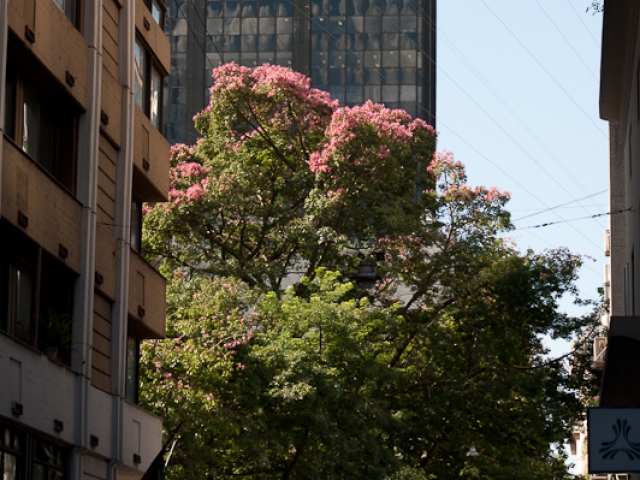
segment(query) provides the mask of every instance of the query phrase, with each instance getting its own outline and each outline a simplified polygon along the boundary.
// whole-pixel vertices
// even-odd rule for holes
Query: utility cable
[[[540,228],[546,227],[554,225],[567,223],[575,221],[583,220],[593,218],[605,216],[610,216],[623,213],[633,212],[633,208],[631,206],[630,208],[617,210],[613,211],[596,214],[589,216],[570,219],[560,221],[548,222],[541,224],[530,226],[522,227],[518,227],[514,230],[522,230]]]
[[[543,141],[524,121],[520,116],[504,99],[500,94],[480,72],[473,65],[455,45],[448,38],[445,34],[438,30],[431,19],[423,17],[431,23],[430,27],[435,30],[437,34],[443,38],[457,56],[458,56],[493,95],[527,132],[573,182],[583,193],[587,193],[586,189],[580,183],[571,172],[560,160],[554,153]],[[548,175],[551,175],[545,168],[541,169]],[[599,224],[604,229],[604,225]],[[569,194],[570,197],[574,198],[573,196]]]
[[[568,202],[536,212],[514,220],[512,221],[518,221],[535,216],[559,208],[563,207],[567,205],[600,195],[607,192],[607,190],[602,190],[602,191]]]
[[[587,31],[589,35],[593,40],[600,50],[601,46],[597,39],[594,37],[591,31],[583,20],[582,18],[571,2],[570,0],[566,0],[567,2],[570,6],[573,11]]]
[[[569,41],[562,31],[553,20],[546,11],[543,7],[538,0],[534,0],[535,2],[565,41],[567,44],[579,59],[594,79],[599,83],[599,79],[597,77],[583,59],[573,46]]]
[[[569,93],[537,58],[524,44],[491,8],[487,4],[484,0],[480,0],[493,15],[522,47],[547,74],[553,81],[585,116],[594,126],[598,131],[601,134],[606,138],[607,136],[580,105]]]

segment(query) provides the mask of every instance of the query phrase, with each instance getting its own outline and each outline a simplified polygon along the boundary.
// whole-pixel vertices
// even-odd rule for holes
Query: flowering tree
[[[186,419],[170,478],[229,478],[237,476],[259,479],[380,479],[473,478],[479,472],[513,478],[548,478],[560,468],[549,453],[549,443],[562,441],[581,407],[573,392],[575,379],[557,363],[545,363],[540,335],[571,336],[584,324],[559,313],[557,301],[564,293],[574,293],[579,258],[562,249],[539,254],[517,252],[500,234],[511,226],[504,207],[510,195],[495,188],[469,187],[463,165],[447,152],[435,154],[435,131],[421,120],[370,102],[358,107],[342,108],[325,93],[311,88],[308,78],[283,67],[264,66],[251,69],[230,64],[215,69],[210,104],[194,121],[203,138],[195,145],[173,147],[171,202],[150,207],[145,214],[144,251],[152,258],[164,257],[163,270],[169,279],[167,340],[146,343],[142,348],[143,402],[166,419],[166,425]],[[360,288],[349,281],[366,258],[381,278],[371,287]],[[476,466],[468,466],[465,454],[472,442],[483,452]]]

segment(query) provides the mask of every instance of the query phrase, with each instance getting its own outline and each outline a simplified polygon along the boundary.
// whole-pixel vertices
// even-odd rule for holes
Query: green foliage
[[[583,367],[568,372],[563,363],[546,361],[541,335],[570,338],[590,320],[572,319],[558,311],[558,301],[563,294],[574,294],[579,258],[562,249],[541,253],[519,252],[500,236],[511,225],[504,207],[510,196],[494,188],[468,187],[463,166],[448,153],[433,155],[434,131],[420,121],[373,104],[343,110],[299,75],[277,66],[251,70],[231,65],[218,69],[211,104],[195,121],[204,138],[192,147],[174,146],[171,203],[150,208],[145,217],[144,247],[148,255],[164,257],[163,271],[168,278],[167,339],[143,344],[141,402],[165,419],[166,430],[185,420],[168,478],[337,479],[423,480],[457,478],[551,479],[563,463],[550,452],[549,444],[562,442],[583,410],[576,392],[583,380]],[[364,257],[371,261],[382,280],[366,290],[349,282]],[[472,465],[465,454],[472,443],[481,455]]]

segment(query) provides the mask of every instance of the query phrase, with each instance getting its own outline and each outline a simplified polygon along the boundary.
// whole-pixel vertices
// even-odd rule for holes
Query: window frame
[[[143,112],[158,131],[161,131],[163,122],[163,91],[164,77],[160,64],[151,52],[143,38],[137,34],[134,43],[134,73],[136,76],[134,88],[135,103]],[[153,103],[153,86],[154,72],[157,76],[158,80],[158,85],[155,91],[157,95],[157,112],[152,111]],[[140,91],[142,105],[138,102],[139,95]],[[140,51],[140,62],[138,62],[138,51]],[[142,84],[141,86],[138,77],[142,77]],[[141,74],[137,75],[139,70],[141,70]],[[141,69],[137,66],[141,63]]]
[[[12,64],[7,66],[6,85],[11,85],[11,89],[5,89],[5,101],[4,135],[25,155],[58,184],[75,196],[76,192],[78,159],[77,149],[78,137],[78,112],[75,104],[71,99],[63,98],[59,95],[54,95],[49,91],[33,80],[33,75],[29,75],[16,65]],[[28,97],[34,98],[39,106],[39,112],[36,116],[39,128],[46,127],[53,130],[51,136],[51,154],[50,163],[41,155],[37,152],[29,151],[29,147],[24,142],[29,140],[25,135],[26,128],[25,119],[30,120],[25,114],[26,101]],[[36,142],[41,140],[36,135]]]
[[[166,22],[166,4],[164,0],[144,0],[145,4],[149,10],[151,16],[158,25],[164,30]],[[156,7],[159,14],[159,22],[154,16],[154,7]]]
[[[52,471],[58,474],[56,478],[65,479],[69,477],[71,448],[57,440],[41,434],[31,429],[22,428],[13,422],[0,419],[0,466],[3,466],[4,456],[12,456],[15,460],[15,474],[11,480],[24,480],[35,476],[36,464],[44,468],[45,478],[50,478],[48,474]],[[11,446],[4,445],[4,438],[11,438]],[[15,439],[19,439],[19,447],[15,449]],[[44,452],[49,460],[43,458],[40,452]],[[55,461],[50,461],[51,455],[55,457]]]
[[[82,32],[82,28],[83,4],[83,0],[62,0],[65,1],[69,1],[73,4],[68,12],[61,6],[59,5],[58,0],[53,0],[53,3],[62,11],[65,16],[74,26],[78,31]],[[71,18],[70,15],[71,11],[75,18]]]
[[[48,310],[53,308],[59,316],[68,315],[71,328],[69,334],[73,333],[73,321],[72,317],[73,299],[77,274],[9,223],[2,220],[0,224],[0,236],[7,244],[0,257],[0,330],[9,336],[70,367],[71,353],[71,345],[59,346],[54,354],[46,351],[52,346],[47,344],[45,331],[48,327]],[[17,291],[15,271],[20,263],[31,266],[31,282],[28,338],[17,336]],[[41,289],[44,280],[46,285],[50,285],[55,277],[57,290],[53,292],[55,297],[52,301],[51,289]],[[61,294],[66,292],[66,298],[61,298]]]

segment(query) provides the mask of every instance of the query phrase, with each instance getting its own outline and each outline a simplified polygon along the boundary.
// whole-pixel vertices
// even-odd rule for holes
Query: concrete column
[[[108,480],[116,480],[118,475],[117,467],[123,460],[123,414],[124,404],[128,315],[129,270],[130,256],[130,221],[132,193],[134,147],[135,77],[134,65],[135,59],[135,0],[127,0],[121,11],[119,29],[119,82],[122,87],[122,120],[121,147],[118,153],[116,170],[114,235],[117,241],[115,254],[116,264],[116,282],[115,301],[112,312],[111,363],[112,419],[111,460],[108,476]]]
[[[8,0],[0,0],[0,92],[5,92],[8,39]],[[5,95],[0,95],[0,139],[3,138],[5,128],[4,124],[5,112]],[[3,154],[3,142],[0,142],[0,199],[2,194],[2,176]],[[0,216],[2,213],[2,203],[0,200]]]
[[[611,304],[610,311],[612,316],[625,316],[625,293],[624,268],[628,261],[627,244],[627,234],[628,214],[609,215],[611,235],[611,254],[610,258],[611,268]],[[609,211],[622,210],[628,208],[626,189],[627,179],[627,172],[624,153],[625,145],[625,136],[620,126],[610,125],[609,130],[610,143],[609,162],[609,182],[610,188]]]
[[[91,366],[91,352],[93,324],[97,194],[98,184],[99,135],[102,60],[101,44],[102,22],[102,8],[100,3],[88,2],[84,11],[84,37],[88,44],[88,70],[87,111],[79,117],[78,136],[77,199],[83,204],[81,239],[81,256],[80,277],[76,283],[73,314],[74,322],[72,346],[72,368],[77,372],[75,399],[75,423],[74,442],[76,447],[73,451],[71,462],[71,472],[74,480],[83,479],[83,455],[87,450],[89,439],[88,413]]]

